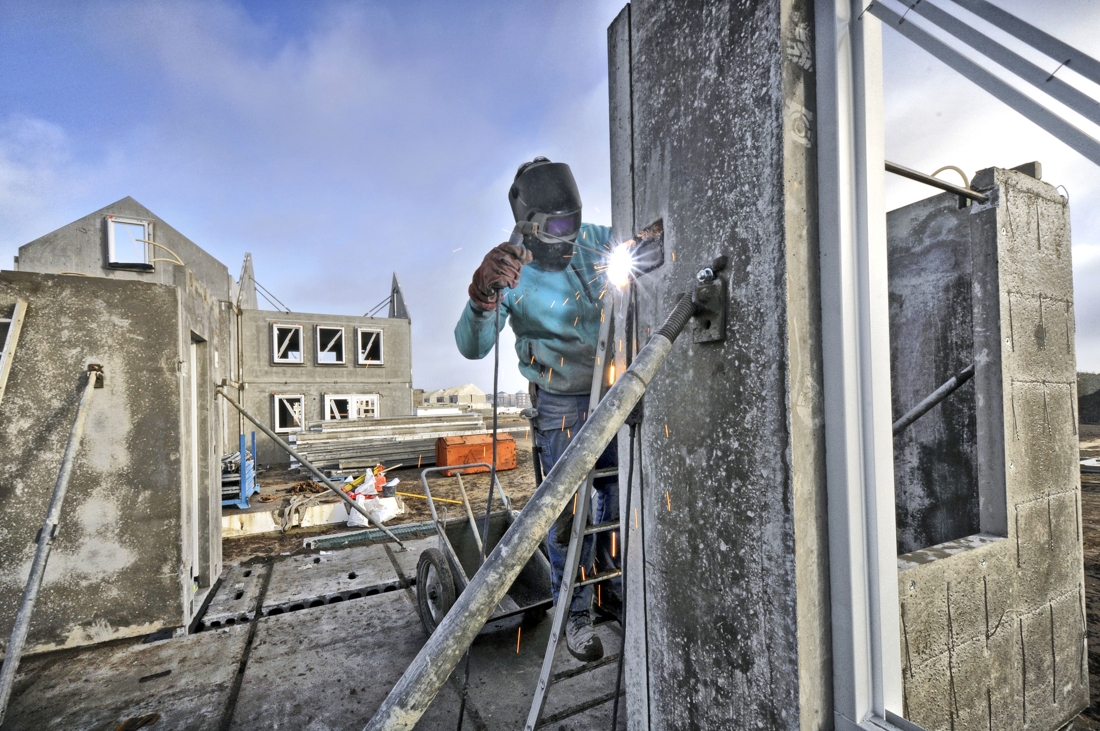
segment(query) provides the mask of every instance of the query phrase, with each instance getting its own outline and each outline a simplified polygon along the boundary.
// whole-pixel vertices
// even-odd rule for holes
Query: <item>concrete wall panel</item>
[[[123,280],[0,272],[0,309],[6,311],[17,297],[28,301],[28,310],[0,414],[0,538],[0,634],[7,638],[34,552],[34,538],[44,519],[89,362],[105,366],[106,386],[93,392],[85,436],[78,452],[56,542],[30,629],[29,653],[137,635],[185,624],[190,618],[187,595],[190,579],[181,536],[182,419],[179,396],[179,297],[174,287]]]
[[[631,602],[640,600],[646,619],[646,648],[630,648],[628,666],[647,668],[649,682],[628,684],[628,707],[648,703],[646,728],[727,728],[822,729],[832,724],[821,434],[819,312],[814,222],[812,14],[809,3],[789,1],[751,4],[653,1],[631,4],[628,35],[621,15],[612,29],[612,51],[619,60],[611,93],[622,96],[622,43],[630,38],[630,146],[617,131],[613,137],[615,232],[622,237],[662,219],[666,257],[663,266],[636,283],[638,347],[663,321],[679,294],[691,290],[696,272],[721,254],[729,257],[729,268],[721,273],[731,301],[725,342],[693,343],[690,325],[650,387],[640,438],[644,488],[636,493],[642,526],[644,562],[631,563]],[[626,102],[613,104],[612,130],[620,130],[626,122]]]

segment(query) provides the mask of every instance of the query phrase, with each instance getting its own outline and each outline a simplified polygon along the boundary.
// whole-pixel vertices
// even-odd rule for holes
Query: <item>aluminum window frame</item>
[[[385,347],[384,328],[356,327],[356,336],[357,364],[362,366],[381,365],[385,365]],[[362,346],[362,333],[373,333],[377,335],[379,359],[375,360],[371,360],[364,357],[364,350]],[[367,354],[370,351],[373,341],[368,343]]]
[[[315,340],[315,362],[319,366],[345,365],[347,361],[347,354],[346,329],[344,326],[316,324],[314,328]],[[322,348],[332,347],[336,340],[340,340],[341,356],[339,360],[327,361],[321,361],[322,352],[331,352]],[[332,338],[326,347],[324,344],[329,335],[322,336],[322,330],[335,331],[339,331],[338,337]]]
[[[300,324],[286,324],[274,322],[271,325],[271,343],[272,363],[279,365],[305,365],[305,360],[306,345],[304,338],[304,327]],[[278,333],[279,329],[284,329],[297,330],[299,339],[299,358],[296,360],[280,357],[280,351],[285,353],[285,348],[281,351]]]
[[[155,267],[152,261],[152,245],[147,242],[153,241],[153,221],[148,219],[111,215],[107,215],[105,219],[107,246],[107,268],[136,270],[141,271],[154,271]],[[141,225],[144,231],[142,240],[144,257],[143,261],[132,261],[120,260],[117,255],[117,246],[114,224],[133,225]]]
[[[305,413],[306,403],[304,394],[299,393],[293,394],[282,394],[272,393],[272,416],[273,430],[277,433],[296,433],[304,430],[305,426]],[[301,407],[299,424],[297,427],[289,426],[280,426],[279,410],[280,400],[292,400],[297,399],[300,403]]]

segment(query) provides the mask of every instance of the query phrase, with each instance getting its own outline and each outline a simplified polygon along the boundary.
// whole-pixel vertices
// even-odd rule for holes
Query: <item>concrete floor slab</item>
[[[291,611],[312,606],[322,606],[337,597],[346,600],[400,589],[407,585],[398,575],[384,545],[380,544],[289,557],[274,564],[270,585],[261,610],[266,617],[274,610]]]
[[[230,729],[236,730],[269,729],[308,729],[312,731],[344,731],[363,727],[420,649],[426,639],[408,591],[398,591],[379,596],[260,619]],[[458,696],[453,687],[448,684],[416,728],[421,729],[454,728],[457,724]],[[468,717],[467,729],[483,728],[472,717]]]
[[[271,568],[270,564],[254,564],[229,568],[198,625],[199,630],[246,623],[254,617],[258,607],[259,597],[263,582]]]
[[[113,729],[127,719],[157,712],[156,731],[204,731],[217,728],[226,709],[248,635],[247,624],[148,644],[132,641],[32,657],[23,660],[2,731],[33,729],[64,729],[68,731],[97,731]]]

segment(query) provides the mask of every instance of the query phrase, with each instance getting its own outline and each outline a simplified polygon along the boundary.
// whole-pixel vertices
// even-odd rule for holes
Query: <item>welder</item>
[[[507,195],[519,231],[525,232],[520,243],[517,237],[490,250],[475,273],[468,290],[469,298],[454,332],[459,351],[468,359],[481,359],[491,352],[496,338],[496,308],[500,308],[500,326],[511,323],[520,370],[530,383],[536,439],[544,473],[548,473],[587,418],[599,334],[603,275],[596,269],[610,247],[610,228],[581,222],[581,199],[569,165],[539,157],[520,166]],[[604,650],[592,624],[592,585],[574,588],[566,626],[567,648],[580,661],[599,660]],[[550,530],[548,544],[554,598],[557,603],[572,527],[572,504]],[[579,564],[587,575],[609,570],[618,563],[610,551],[609,534],[603,532],[595,542],[592,535],[585,537]],[[597,502],[595,522],[600,523],[618,518],[618,484],[614,476],[594,480]],[[600,608],[615,616],[621,606],[621,585],[601,589]],[[598,462],[597,469],[617,466],[617,444],[613,440]]]

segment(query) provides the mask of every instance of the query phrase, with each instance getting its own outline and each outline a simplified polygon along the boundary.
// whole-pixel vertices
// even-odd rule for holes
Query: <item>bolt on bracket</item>
[[[726,337],[726,323],[728,308],[728,295],[726,285],[720,274],[726,267],[728,260],[724,255],[716,258],[710,266],[700,270],[696,276],[696,286],[692,296],[695,309],[693,320],[693,342],[697,343],[725,341]]]

